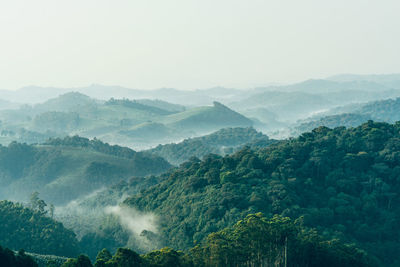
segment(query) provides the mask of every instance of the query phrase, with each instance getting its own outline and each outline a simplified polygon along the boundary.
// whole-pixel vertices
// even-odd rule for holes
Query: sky
[[[165,87],[183,89],[207,88],[217,86],[247,88],[278,82],[285,83],[324,77],[341,73],[373,74],[400,73],[400,0],[275,0],[141,0],[0,0],[0,89],[15,89],[29,85],[63,87],[78,87],[92,84],[117,85],[140,89],[151,89]]]

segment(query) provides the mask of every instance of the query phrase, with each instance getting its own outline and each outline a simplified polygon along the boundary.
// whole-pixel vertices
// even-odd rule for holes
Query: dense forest
[[[399,264],[398,259],[400,239],[398,229],[400,212],[399,207],[399,186],[400,124],[377,123],[370,121],[358,127],[347,129],[343,127],[332,129],[321,127],[294,139],[283,141],[265,148],[256,150],[245,148],[238,152],[224,157],[213,155],[206,156],[202,161],[194,158],[171,171],[168,178],[159,184],[126,200],[124,204],[145,211],[156,212],[161,218],[159,236],[165,245],[180,248],[189,248],[195,243],[204,240],[209,233],[217,231],[233,224],[237,220],[249,214],[261,211],[268,216],[275,214],[302,219],[305,226],[316,228],[326,238],[336,238],[355,243],[379,259],[386,266]]]
[[[134,151],[128,148],[109,145],[100,141],[75,136],[61,139],[51,139],[43,145],[30,145],[13,142],[6,146],[0,146],[0,194],[2,198],[26,200],[33,191],[40,191],[44,199],[54,204],[62,204],[105,186],[114,184],[134,176],[142,176],[161,173],[169,169],[171,165],[161,157]]]
[[[400,0],[380,1],[237,1],[187,0],[183,1],[33,0],[0,1],[0,267],[400,267]]]
[[[387,99],[378,101],[374,101],[362,104],[353,104],[346,106],[336,107],[324,113],[330,114],[323,117],[323,113],[304,120],[302,120],[293,125],[292,134],[294,135],[298,135],[304,132],[309,131],[320,126],[325,126],[331,128],[342,126],[349,127],[355,127],[369,120],[392,123],[400,120],[400,98],[393,99]]]
[[[24,250],[20,250],[16,253],[8,248],[4,248],[0,246],[0,265],[6,267],[37,267],[38,265],[33,258],[25,254]]]
[[[352,245],[342,243],[337,240],[325,240],[314,230],[310,230],[303,227],[300,221],[292,221],[289,217],[275,216],[269,219],[265,217],[260,213],[250,214],[230,227],[214,233],[209,234],[204,243],[193,247],[185,252],[176,250],[166,247],[141,255],[127,248],[119,248],[113,256],[107,249],[100,250],[95,260],[94,267],[128,267],[132,266],[151,267],[200,267],[213,266],[217,267],[232,266],[320,266],[327,266],[360,267],[375,266],[376,262],[363,251]],[[89,258],[83,254],[75,258],[69,259],[63,263],[62,267],[88,267],[93,266]]]
[[[17,250],[22,248],[30,252],[63,256],[76,256],[80,253],[88,254],[66,260],[56,259],[68,266],[110,266],[128,266],[127,261],[145,266],[181,266],[266,266],[273,264],[277,266],[320,266],[322,262],[328,266],[397,266],[400,240],[398,229],[400,215],[399,204],[400,123],[391,124],[370,121],[353,128],[338,127],[334,128],[320,127],[291,139],[266,143],[269,139],[261,135],[262,145],[257,146],[259,133],[250,128],[229,129],[220,133],[227,134],[237,131],[245,131],[250,136],[254,135],[253,141],[232,154],[226,155],[209,154],[200,159],[192,157],[178,167],[172,168],[158,176],[134,177],[126,181],[122,181],[71,206],[71,211],[77,207],[84,212],[92,210],[96,211],[110,205],[122,213],[110,213],[96,219],[85,229],[85,222],[79,223],[80,213],[73,219],[69,218],[70,226],[79,234],[79,242],[74,233],[52,219],[54,210],[35,194],[31,194],[29,208],[7,201],[1,201],[4,220],[0,240],[2,246]],[[13,163],[33,164],[39,155],[43,154],[42,148],[60,148],[74,151],[84,149],[110,157],[116,157],[119,161],[139,158],[145,164],[149,152],[144,153],[117,146],[112,146],[95,139],[91,140],[75,136],[61,139],[52,139],[40,146],[13,143],[3,148],[3,179],[12,173],[15,177],[22,176],[27,170]],[[136,218],[156,215],[154,228],[145,228],[135,234],[122,223],[120,215],[135,212]],[[216,134],[208,141],[217,143],[220,135]],[[92,215],[89,211],[82,219],[89,221]],[[126,198],[122,205],[114,206]],[[98,167],[94,166],[92,171],[99,171]],[[74,214],[66,209],[64,214]],[[15,161],[19,156],[24,161]],[[39,257],[31,256],[38,262]],[[14,234],[10,239],[9,231]]]
[[[45,209],[46,204],[38,199],[37,204],[32,209],[24,207],[20,204],[7,201],[0,201],[0,241],[1,245],[15,250],[23,249],[32,252],[43,254],[49,254],[61,256],[74,256],[79,252],[78,241],[72,231],[67,229],[60,223],[52,219],[50,210]]]
[[[299,134],[311,131],[316,128],[323,126],[330,128],[334,128],[339,126],[350,127],[355,127],[372,119],[370,115],[364,115],[353,113],[342,113],[344,114],[325,116],[317,120],[313,120],[306,122],[301,123],[293,129],[294,134]]]
[[[145,151],[152,154],[160,156],[164,158],[173,164],[178,165],[188,160],[192,157],[202,158],[204,156],[211,153],[224,155],[229,154],[240,149],[241,147],[245,145],[253,147],[264,147],[276,141],[272,140],[265,135],[251,127],[247,128],[238,128],[225,128],[211,134],[199,137],[186,139],[180,143],[174,144],[159,145],[152,149]]]

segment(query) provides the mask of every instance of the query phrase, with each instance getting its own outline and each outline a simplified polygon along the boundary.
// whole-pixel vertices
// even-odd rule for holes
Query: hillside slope
[[[369,120],[392,123],[400,120],[400,98],[369,102],[364,104],[358,104],[334,108],[326,113],[335,115],[320,116],[319,118],[311,118],[298,122],[296,126],[293,127],[293,134],[297,134],[308,131],[320,126],[324,126],[332,128],[341,126],[350,127],[354,127]]]
[[[151,174],[158,174],[170,168],[170,164],[160,157],[148,155],[118,146],[112,146],[97,140],[91,140],[79,137],[69,137],[62,139],[53,139],[43,145],[29,145],[17,143],[12,143],[6,147],[0,147],[0,194],[2,198],[15,199],[25,201],[33,191],[38,191],[45,200],[57,204],[62,204],[93,191],[129,178],[133,176],[143,176]]]
[[[230,127],[247,127],[252,126],[252,121],[244,116],[232,110],[218,102],[214,102],[212,107],[210,106],[195,108],[176,114],[171,115],[162,120],[164,123],[172,126],[179,129],[189,129],[193,131],[202,132],[208,132],[218,130],[221,128]]]
[[[199,137],[187,139],[179,143],[160,145],[155,148],[145,151],[145,152],[160,156],[164,158],[173,164],[178,165],[188,160],[192,157],[202,158],[204,156],[211,153],[223,155],[231,153],[245,145],[253,147],[260,146],[266,146],[274,142],[274,140],[270,140],[267,136],[257,131],[253,128],[241,128],[225,128],[211,134]]]
[[[2,245],[15,250],[23,249],[32,252],[43,254],[51,254],[61,256],[75,256],[79,253],[78,242],[73,232],[63,227],[61,223],[55,221],[41,212],[32,210],[24,207],[20,204],[13,203],[8,201],[0,201],[0,242]]]
[[[10,110],[0,110],[0,143],[7,144],[11,141],[15,141],[31,143],[42,143],[50,136],[56,137],[78,135],[90,138],[96,137],[107,142],[133,147],[137,149],[148,148],[163,143],[175,142],[193,136],[197,136],[227,127],[252,127],[253,121],[217,102],[212,106],[203,106],[188,109],[182,106],[169,103],[164,101],[144,99],[140,100],[117,99],[112,98],[107,101],[101,101],[76,92],[70,92],[33,106],[25,105],[18,109]],[[28,137],[26,132],[30,133]]]
[[[322,127],[303,134],[298,138],[280,142],[263,149],[253,151],[247,148],[232,155],[223,157],[214,155],[206,156],[203,161],[193,160],[182,164],[179,169],[172,170],[165,181],[126,200],[125,205],[147,212],[153,212],[160,217],[159,235],[167,245],[184,248],[204,239],[209,233],[233,224],[235,220],[248,214],[260,211],[269,215],[278,214],[295,218],[302,217],[304,225],[316,228],[328,238],[338,238],[355,243],[380,259],[383,266],[399,263],[400,234],[397,229],[400,215],[400,183],[398,178],[400,171],[400,124],[375,123],[370,121],[358,127],[346,129],[344,127],[332,129]]]

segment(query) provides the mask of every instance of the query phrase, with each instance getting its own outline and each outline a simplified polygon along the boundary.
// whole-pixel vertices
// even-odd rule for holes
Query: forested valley
[[[177,266],[205,267],[218,266],[277,266],[400,266],[400,116],[400,76],[337,76],[287,85],[259,87],[247,90],[219,88],[190,91],[170,89],[142,91],[125,88],[94,85],[76,90],[32,88],[32,101],[21,104],[12,100],[29,94],[26,88],[8,94],[8,98],[0,103],[0,266],[71,266],[142,266],[146,267]],[[34,99],[35,92],[43,92],[44,99]]]
[[[66,215],[57,210],[68,206],[53,205],[51,198],[41,199],[42,195],[36,192],[28,196],[27,204],[5,201],[0,202],[1,222],[0,238],[4,262],[22,262],[20,266],[35,266],[36,262],[44,266],[138,266],[319,266],[323,264],[327,266],[397,266],[400,240],[398,228],[399,223],[400,125],[369,121],[355,128],[338,127],[334,128],[320,127],[291,139],[271,142],[261,136],[264,146],[245,145],[233,153],[207,154],[200,159],[192,156],[178,167],[172,167],[165,163],[164,174],[132,177],[126,182],[106,182],[105,189],[79,200],[71,209],[95,210],[110,209],[83,230],[84,221]],[[14,143],[2,149],[2,156],[9,159],[9,164],[2,164],[3,178],[22,176],[8,155],[28,158],[23,162],[34,162],[35,157],[47,157],[49,148],[75,149],[116,156],[122,159],[140,159],[141,164],[154,164],[137,157],[149,157],[149,152],[138,153],[128,149],[78,137],[61,139],[51,139],[39,146],[30,146]],[[29,173],[33,168],[29,164],[22,172]],[[253,135],[253,130],[235,131]],[[186,141],[181,145],[190,146],[190,142]],[[225,131],[214,134],[225,136]],[[90,211],[85,220],[90,221]],[[74,231],[64,227],[68,224]]]

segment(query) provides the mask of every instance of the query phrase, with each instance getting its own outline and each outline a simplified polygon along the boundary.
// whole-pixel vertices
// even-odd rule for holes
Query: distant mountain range
[[[327,112],[329,114],[325,116],[319,116],[316,118],[311,118],[299,122],[294,128],[294,134],[298,134],[307,131],[309,131],[320,126],[325,126],[331,128],[342,126],[349,127],[354,127],[369,120],[393,123],[400,120],[400,97],[395,99],[391,99],[369,102],[365,104],[350,105],[343,107],[339,107]],[[335,115],[329,115],[333,113]]]
[[[142,90],[113,86],[94,85],[78,88],[46,88],[31,86],[15,91],[0,91],[0,127],[0,143],[7,144],[14,140],[31,143],[40,143],[50,137],[58,137],[77,134],[91,138],[96,137],[108,142],[132,147],[136,149],[143,149],[202,135],[227,127],[253,127],[277,138],[288,135],[282,133],[294,128],[300,124],[317,120],[322,117],[346,113],[367,115],[355,110],[369,102],[391,99],[400,97],[400,74],[382,75],[358,75],[346,74],[329,77],[325,79],[313,79],[298,83],[286,85],[276,85],[242,90],[230,88],[218,87],[207,89],[187,91],[170,88],[151,90]],[[380,117],[369,115],[373,119],[381,119]],[[386,117],[385,121],[393,122]],[[332,118],[327,119],[332,123]]]
[[[251,120],[240,114],[217,102],[210,106],[195,107],[189,109],[181,105],[173,104],[160,100],[150,100],[146,99],[140,100],[116,99],[112,98],[107,101],[97,100],[77,92],[71,92],[32,106],[25,105],[18,109],[0,111],[1,131],[0,139],[4,145],[13,140],[31,143],[42,142],[51,137],[60,137],[68,135],[78,135],[91,138],[96,137],[108,142],[126,145],[137,148],[149,147],[164,143],[181,140],[188,137],[197,136],[208,133],[227,127],[248,127],[254,125]]]

